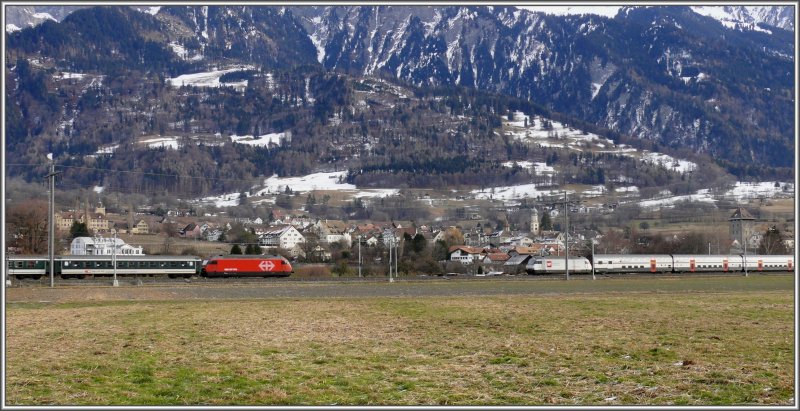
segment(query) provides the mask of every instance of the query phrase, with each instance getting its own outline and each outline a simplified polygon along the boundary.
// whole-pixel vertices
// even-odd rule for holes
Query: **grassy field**
[[[795,369],[793,276],[777,277],[751,277],[748,281],[755,291],[744,288],[719,290],[701,281],[676,293],[662,289],[624,293],[592,292],[486,296],[338,298],[271,298],[255,300],[153,301],[119,301],[6,304],[6,405],[575,405],[677,405],[794,404]],[[552,282],[560,287],[571,286],[566,282]]]

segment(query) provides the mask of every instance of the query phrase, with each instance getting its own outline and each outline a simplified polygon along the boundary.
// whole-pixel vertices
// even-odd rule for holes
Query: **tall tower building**
[[[733,214],[729,217],[730,225],[730,230],[731,240],[734,240],[738,242],[743,249],[744,246],[743,241],[747,242],[753,231],[751,221],[755,220],[747,210],[741,207],[737,207]]]
[[[537,210],[534,207],[531,217],[530,225],[531,233],[537,236],[540,232],[540,222]]]

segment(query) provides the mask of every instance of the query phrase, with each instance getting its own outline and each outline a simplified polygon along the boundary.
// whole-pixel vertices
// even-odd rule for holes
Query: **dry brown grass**
[[[747,404],[790,404],[794,397],[794,313],[792,292],[778,292],[596,294],[531,296],[334,299],[273,299],[253,301],[115,302],[11,305],[7,311],[7,400],[9,404],[184,404],[241,405],[278,404],[311,405],[456,405],[689,404],[694,405]]]

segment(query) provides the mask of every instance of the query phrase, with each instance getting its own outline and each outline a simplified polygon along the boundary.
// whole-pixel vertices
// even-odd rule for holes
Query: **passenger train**
[[[792,272],[794,268],[794,255],[706,255],[654,254],[650,255],[640,254],[595,254],[593,258],[594,264],[584,257],[569,258],[569,273],[590,273],[594,265],[594,273],[661,273],[728,272],[745,272],[745,266],[748,272],[773,272],[777,271]],[[526,266],[527,274],[558,274],[565,273],[565,257],[532,257]]]
[[[261,276],[289,276],[293,271],[291,264],[282,256],[244,255],[221,256],[213,257],[205,262],[196,256],[117,255],[116,257],[109,255],[54,255],[54,275],[64,279],[74,278],[81,279],[88,277],[109,277],[115,275],[119,277],[150,276],[165,276],[172,278],[199,276],[214,276],[235,277],[256,275]],[[25,279],[39,279],[50,274],[48,256],[34,255],[12,255],[7,257],[6,278]],[[116,261],[116,271],[113,265]]]

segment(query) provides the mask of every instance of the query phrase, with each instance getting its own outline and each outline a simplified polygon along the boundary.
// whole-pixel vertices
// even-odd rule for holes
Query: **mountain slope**
[[[7,35],[6,130],[8,153],[19,161],[34,163],[51,151],[64,163],[78,166],[101,165],[122,169],[145,165],[160,174],[186,173],[218,179],[211,183],[182,182],[169,189],[185,187],[202,192],[246,187],[257,176],[305,174],[320,169],[363,170],[349,178],[366,185],[386,186],[399,182],[417,187],[484,183],[495,184],[531,179],[531,175],[499,165],[511,161],[563,163],[563,183],[619,178],[623,168],[641,176],[643,185],[675,184],[684,176],[634,168],[628,160],[605,155],[586,159],[574,152],[523,143],[503,133],[501,120],[515,111],[552,120],[614,141],[672,153],[700,153],[698,163],[713,159],[738,176],[783,177],[792,174],[793,154],[793,66],[790,33],[774,27],[771,33],[733,30],[685,7],[622,9],[614,19],[595,16],[552,16],[505,7],[373,7],[169,6],[138,11],[128,7],[97,7],[75,11],[59,23],[51,21]],[[166,182],[148,177],[135,183],[142,187],[163,187]],[[84,184],[104,176],[91,174],[68,176]],[[276,144],[261,143],[279,136],[291,136]],[[30,178],[42,170],[24,169]],[[134,183],[114,179],[113,184]]]
[[[561,111],[628,134],[674,146],[686,146],[712,154],[735,169],[734,163],[768,163],[788,168],[793,162],[783,154],[793,148],[791,129],[792,104],[790,98],[793,79],[793,40],[790,33],[776,28],[772,34],[732,30],[685,7],[623,8],[614,19],[592,16],[559,17],[500,7],[293,7],[317,47],[321,63],[328,69],[364,74],[385,73],[420,86],[450,84],[497,91],[536,101],[555,111]]]

